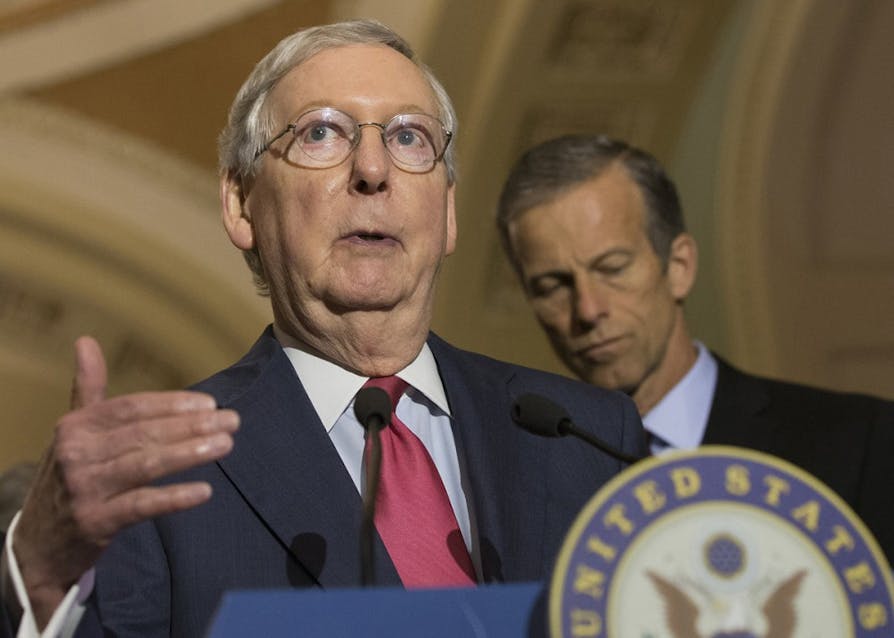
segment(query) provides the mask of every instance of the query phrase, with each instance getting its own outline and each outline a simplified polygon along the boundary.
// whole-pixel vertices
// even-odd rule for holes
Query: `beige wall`
[[[892,189],[887,170],[892,154],[892,51],[885,34],[894,30],[894,4],[882,0],[696,1],[599,0],[545,3],[534,0],[420,0],[408,15],[397,1],[166,1],[162,3],[78,1],[0,4],[0,59],[7,69],[0,90],[0,235],[0,398],[5,418],[0,428],[0,470],[17,461],[36,458],[67,398],[73,338],[86,331],[99,335],[112,360],[114,391],[182,386],[225,364],[247,347],[269,317],[265,302],[254,295],[247,271],[219,228],[213,144],[234,89],[264,50],[298,26],[351,15],[372,15],[399,25],[444,81],[460,110],[459,249],[444,271],[435,328],[458,344],[517,362],[562,371],[530,315],[498,247],[491,220],[502,178],[519,152],[535,141],[564,132],[598,129],[652,149],[678,180],[691,227],[702,248],[701,275],[687,312],[699,335],[722,353],[754,371],[894,397]],[[50,34],[54,48],[32,48]]]

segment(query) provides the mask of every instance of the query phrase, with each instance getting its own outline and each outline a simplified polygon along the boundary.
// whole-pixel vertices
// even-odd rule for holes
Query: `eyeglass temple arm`
[[[270,148],[270,146],[283,136],[289,132],[296,127],[294,123],[288,125],[281,131],[272,138],[262,147],[254,154],[254,159],[256,159]]]

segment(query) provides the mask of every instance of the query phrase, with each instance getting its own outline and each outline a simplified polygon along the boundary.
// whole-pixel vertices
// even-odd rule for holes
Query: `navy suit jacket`
[[[754,376],[738,370],[718,357],[718,379],[703,443],[735,445],[760,450],[782,458],[813,474],[843,498],[871,530],[889,559],[894,559],[894,439],[894,403],[863,395],[834,392]]]
[[[215,396],[220,406],[238,410],[242,420],[232,453],[222,460],[176,476],[172,480],[206,480],[213,486],[213,499],[198,508],[137,525],[118,536],[98,563],[96,588],[88,614],[116,635],[196,637],[204,632],[223,592],[232,589],[298,587],[344,588],[360,585],[359,540],[362,500],[282,349],[269,328],[241,361],[195,387]],[[625,465],[575,439],[543,439],[519,429],[510,418],[513,399],[527,391],[547,396],[566,408],[575,422],[630,455],[645,452],[644,432],[634,406],[627,397],[555,375],[511,365],[457,349],[433,335],[427,340],[436,360],[452,412],[454,435],[485,582],[545,580],[574,516],[597,490]],[[398,585],[400,581],[380,539],[375,555],[378,585]]]

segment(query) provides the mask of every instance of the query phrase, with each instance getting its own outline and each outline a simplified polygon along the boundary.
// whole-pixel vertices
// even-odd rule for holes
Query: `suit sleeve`
[[[85,618],[85,625],[101,625],[105,634],[118,637],[137,636],[142,638],[170,636],[171,597],[170,576],[168,564],[160,537],[153,521],[147,521],[127,529],[119,534],[103,554],[97,566],[94,594],[87,604],[92,616]],[[94,631],[88,630],[77,635],[94,635]]]

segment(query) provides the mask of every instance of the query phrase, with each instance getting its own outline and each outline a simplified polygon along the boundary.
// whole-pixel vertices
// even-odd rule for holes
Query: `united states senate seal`
[[[606,637],[611,638],[886,638],[894,637],[894,579],[886,559],[868,529],[834,492],[806,472],[784,461],[759,452],[724,446],[706,446],[693,451],[679,451],[641,461],[627,469],[598,491],[579,514],[563,544],[549,589],[549,627],[552,638]]]

